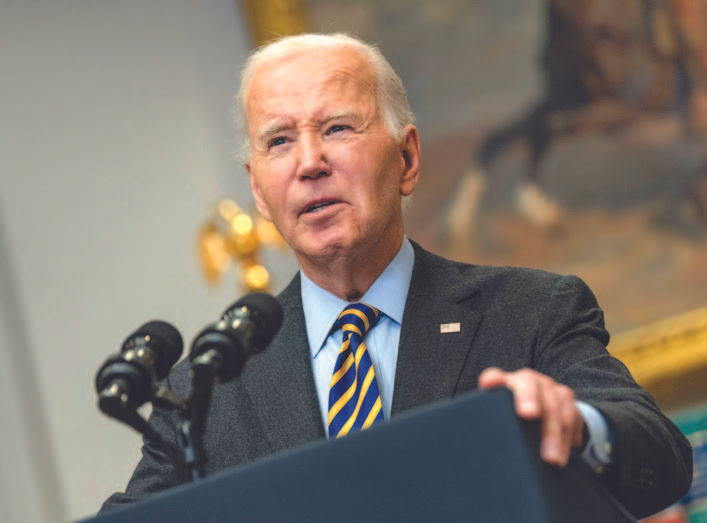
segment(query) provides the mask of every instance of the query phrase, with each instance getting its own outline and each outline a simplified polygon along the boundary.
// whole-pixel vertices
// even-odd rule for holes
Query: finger
[[[570,389],[547,378],[542,387],[542,403],[543,401],[541,455],[544,461],[559,466],[565,466],[569,459],[571,448],[576,436],[577,418],[578,413],[575,402],[574,394]]]
[[[562,437],[562,408],[552,386],[545,384],[542,388],[542,413],[541,436],[541,456],[543,460],[551,464],[559,466],[563,466]]]
[[[507,386],[513,391],[516,411],[519,416],[525,419],[536,419],[542,416],[542,411],[541,384],[543,376],[535,371],[524,369],[508,375]]]
[[[568,424],[568,438],[570,446],[570,452],[572,448],[582,448],[584,441],[584,429],[585,425],[583,416],[577,405],[576,397],[573,391],[565,386],[565,391],[566,397],[563,404],[565,409],[564,419],[566,419]]]
[[[576,398],[575,401],[575,413],[574,417],[575,421],[574,423],[572,443],[572,447],[578,448],[582,448],[585,442],[584,439],[584,433],[585,423],[584,418],[581,412],[576,407]]]
[[[519,416],[528,419],[535,419],[541,416],[541,407],[538,396],[538,390],[537,381],[542,375],[530,369],[523,369],[513,372],[505,372],[500,369],[493,367],[489,367],[483,371],[479,378],[479,388],[484,389],[488,389],[500,387],[507,387],[512,391],[514,398],[514,404],[516,412]]]
[[[496,367],[489,367],[483,371],[479,377],[478,386],[482,389],[487,389],[507,386],[507,377],[509,373],[507,373]]]

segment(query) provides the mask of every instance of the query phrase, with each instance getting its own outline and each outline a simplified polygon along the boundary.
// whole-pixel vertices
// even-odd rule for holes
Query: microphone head
[[[244,307],[248,309],[250,314],[248,319],[253,322],[255,326],[253,342],[258,351],[263,350],[272,340],[282,324],[284,313],[280,302],[273,296],[267,293],[261,292],[256,292],[244,296],[225,310],[222,316],[223,319],[229,320],[238,315],[239,311]]]
[[[143,325],[126,339],[121,349],[122,352],[135,348],[137,344],[143,344],[154,353],[154,370],[156,379],[160,380],[166,377],[170,369],[180,358],[183,348],[183,340],[181,335],[175,327],[164,321],[154,320]]]
[[[240,374],[249,358],[265,349],[281,326],[283,319],[282,307],[277,299],[266,293],[253,293],[243,297],[226,309],[220,321],[204,329],[193,341],[190,357],[193,366],[202,364],[198,361],[201,356],[214,350],[221,362],[217,365],[219,380],[223,383],[230,381]]]
[[[116,397],[116,394],[109,390],[113,384],[118,386],[119,395],[126,395],[130,406],[138,407],[148,401],[152,393],[151,386],[152,380],[149,370],[142,366],[133,362],[127,361],[120,355],[116,354],[108,358],[96,374],[95,387],[100,399],[99,405],[106,414],[113,415],[106,408],[110,408],[110,400],[105,404],[105,395]]]

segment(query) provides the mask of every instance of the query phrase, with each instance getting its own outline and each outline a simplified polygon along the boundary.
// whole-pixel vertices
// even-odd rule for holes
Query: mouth
[[[301,214],[308,214],[320,212],[325,209],[340,202],[337,200],[316,200],[318,201],[309,202],[302,210]]]

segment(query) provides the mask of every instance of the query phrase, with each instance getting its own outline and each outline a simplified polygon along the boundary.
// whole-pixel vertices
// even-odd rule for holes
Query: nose
[[[331,169],[328,162],[325,147],[321,136],[313,134],[303,134],[298,143],[298,170],[297,174],[300,179],[316,179],[331,174]]]

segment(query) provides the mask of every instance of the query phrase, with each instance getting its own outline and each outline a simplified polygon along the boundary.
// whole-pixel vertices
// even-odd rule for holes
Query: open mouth
[[[314,213],[319,212],[324,209],[338,202],[334,201],[322,201],[313,204],[306,208],[304,213]]]

